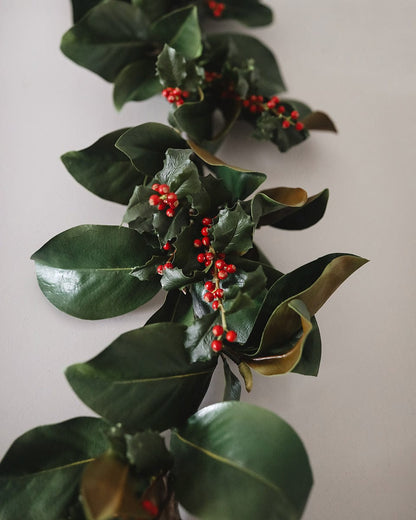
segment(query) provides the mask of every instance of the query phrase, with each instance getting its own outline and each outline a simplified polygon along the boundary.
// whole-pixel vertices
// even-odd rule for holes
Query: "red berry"
[[[304,129],[304,124],[301,122],[297,122],[295,126],[296,130],[300,131]]]
[[[170,262],[168,262],[164,264],[164,268],[167,269],[172,269],[174,267],[172,263]]]
[[[160,201],[159,205],[158,206],[158,210],[162,210],[166,208],[166,203],[164,201]]]
[[[218,352],[222,350],[223,346],[222,342],[218,340],[215,340],[211,342],[211,347],[214,352]]]
[[[166,211],[166,215],[171,218],[174,217],[175,214],[175,210],[172,208],[168,208]]]
[[[230,342],[234,342],[235,341],[237,337],[237,333],[235,331],[231,330],[226,333],[226,340]]]
[[[213,296],[212,292],[206,292],[203,297],[205,301],[209,303],[213,301],[214,299],[214,294]]]
[[[250,111],[250,112],[254,113],[257,112],[257,106],[253,104],[254,105],[251,105],[249,109]]]
[[[290,127],[290,122],[288,120],[284,120],[282,123],[282,128],[287,129]]]
[[[246,98],[243,102],[243,106],[246,108],[248,108],[250,105],[250,101],[247,99]]]
[[[170,94],[169,94],[167,98],[168,102],[172,103],[175,102],[176,99],[174,95]]]
[[[173,89],[172,92],[173,95],[177,96],[181,94],[181,90],[180,89],[176,87],[176,88]]]
[[[154,183],[152,186],[152,190],[154,191],[158,191],[159,185],[158,183]]]
[[[183,105],[184,104],[184,100],[182,99],[180,99],[176,101],[176,105],[179,106]]]
[[[218,310],[219,306],[219,302],[220,301],[216,300],[212,302],[212,308],[214,311]]]
[[[217,255],[219,259],[224,260],[225,258],[225,254],[223,253],[218,253]]]
[[[142,506],[149,514],[153,516],[157,516],[159,514],[159,510],[158,507],[149,500],[143,500],[142,502]]]
[[[160,197],[157,195],[151,195],[149,198],[149,204],[153,206],[154,206],[158,205],[160,201]]]
[[[204,265],[207,267],[208,267],[212,264],[212,260],[206,260]]]
[[[215,267],[220,270],[224,268],[226,264],[225,264],[224,260],[217,260],[215,263]]]
[[[166,184],[160,184],[157,191],[162,195],[166,194],[170,192],[170,189],[168,185]]]
[[[219,279],[223,280],[227,278],[228,277],[228,273],[224,270],[219,270],[217,275]]]
[[[220,288],[219,288],[214,291],[214,293],[215,297],[219,299],[222,299],[224,295],[224,290]]]
[[[208,7],[212,10],[214,10],[216,8],[217,4],[215,1],[211,0],[208,3]]]
[[[167,243],[163,245],[163,248],[165,251],[169,251],[171,249],[171,245],[168,241]]]
[[[204,263],[205,261],[205,255],[202,253],[201,253],[197,255],[197,261],[200,263]]]
[[[270,109],[274,108],[276,105],[276,104],[273,100],[269,100],[267,103],[267,107]]]
[[[169,207],[173,209],[174,209],[179,206],[179,202],[177,199],[176,201],[172,201],[168,202]]]
[[[215,255],[211,252],[207,252],[205,255],[206,260],[212,261],[213,260]]]
[[[282,104],[281,106],[279,106],[277,110],[279,114],[283,114],[285,112],[285,108]]]
[[[207,217],[206,217],[202,219],[202,224],[206,226],[210,225],[212,223],[212,219]]]
[[[204,285],[205,289],[208,291],[212,292],[215,288],[215,284],[211,281],[207,281]]]
[[[270,99],[276,104],[280,103],[280,99],[276,96],[274,96]]]
[[[209,237],[205,236],[204,236],[201,241],[204,246],[208,247],[210,245],[210,241]]]
[[[177,201],[178,197],[177,197],[176,193],[172,192],[169,192],[166,197],[168,202],[173,202]]]
[[[202,247],[202,241],[198,239],[195,239],[193,243],[195,248],[198,248]]]
[[[208,236],[209,234],[209,228],[207,227],[203,227],[201,230],[201,234],[204,236]]]
[[[291,112],[291,118],[293,119],[297,119],[299,116],[299,112],[295,110]]]
[[[164,266],[164,265],[161,265],[157,266],[157,272],[160,276],[161,275],[163,274]]]
[[[187,91],[182,91],[182,97],[186,99],[187,98],[189,97],[190,93]]]
[[[170,93],[170,89],[166,88],[162,91],[162,95],[165,97],[167,97],[169,94]]]
[[[226,271],[231,274],[235,273],[237,270],[236,266],[233,264],[228,264],[226,268]]]
[[[222,326],[220,325],[215,325],[212,329],[212,334],[213,332],[214,336],[221,336],[223,334],[224,330]]]

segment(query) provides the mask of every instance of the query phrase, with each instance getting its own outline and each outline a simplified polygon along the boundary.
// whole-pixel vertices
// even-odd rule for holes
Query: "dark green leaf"
[[[275,58],[271,51],[262,43],[257,39],[247,35],[234,33],[224,33],[220,34],[210,34],[208,37],[208,43],[215,48],[230,49],[228,59],[232,65],[239,67],[244,66],[248,59],[254,60],[254,65],[258,74],[258,81],[257,86],[259,93],[265,96],[271,96],[285,90],[285,86],[277,63]]]
[[[151,27],[151,37],[159,41],[166,43],[182,54],[186,59],[194,59],[199,57],[202,51],[201,34],[198,19],[197,9],[194,5],[173,11],[158,19]]]
[[[175,459],[175,486],[178,499],[190,513],[203,520],[251,520],[256,519],[279,520],[293,520],[301,518],[312,484],[312,475],[307,455],[301,440],[289,425],[270,411],[246,403],[228,402],[213,405],[200,411],[190,418],[186,424],[172,435],[171,446]]]
[[[165,14],[170,8],[173,0],[132,0],[132,4],[138,6],[147,16],[151,21],[153,21],[158,18]]]
[[[114,82],[114,90],[113,95],[114,103],[117,109],[121,109],[123,105],[129,101],[140,101],[145,100],[161,92],[162,88],[158,79],[155,75],[155,61],[152,57],[139,60],[124,67],[117,76]]]
[[[149,204],[149,199],[151,195],[155,193],[151,188],[142,185],[136,187],[129,201],[127,209],[123,217],[123,222],[128,223],[130,228],[134,229],[140,233],[148,232],[149,233],[153,232],[153,219],[155,211],[154,207]]]
[[[241,255],[248,251],[252,246],[253,224],[252,220],[242,208],[239,202],[233,210],[228,209],[224,209],[219,212],[217,220],[211,229],[213,237],[212,247],[217,251],[227,253],[237,253]]]
[[[112,226],[85,225],[70,229],[54,237],[32,256],[36,264],[36,271],[40,288],[49,301],[64,312],[83,319],[102,319],[126,313],[140,306],[154,296],[160,288],[159,281],[142,282],[130,275],[132,269],[145,263],[152,255],[152,251],[141,236],[133,230]]]
[[[315,224],[322,218],[325,213],[329,196],[329,191],[326,189],[321,192],[308,198],[303,207],[295,208],[283,218],[273,222],[271,225],[277,228],[291,230],[298,230],[305,229]],[[262,219],[259,225],[263,225]]]
[[[165,125],[157,123],[146,123],[130,129],[121,136],[116,143],[116,147],[129,157],[136,168],[145,175],[153,177],[158,171],[162,169],[166,151],[169,148],[187,148],[187,144],[180,136],[178,132]]]
[[[192,275],[189,276],[183,273],[182,269],[174,267],[176,268],[166,269],[165,270],[161,279],[161,285],[164,290],[181,289],[188,286],[193,283],[202,279],[203,279],[204,275],[202,272],[198,271]]]
[[[129,463],[133,465],[139,474],[147,476],[154,476],[171,468],[173,462],[172,457],[166,447],[164,439],[160,435],[155,432],[149,431],[135,433],[134,435],[126,435],[127,449],[126,455]]]
[[[309,135],[306,130],[296,130],[294,123],[288,128],[283,128],[282,123],[284,119],[270,112],[264,112],[258,117],[247,116],[247,118],[255,125],[256,129],[252,136],[260,140],[268,140],[277,145],[277,146],[281,152],[286,152],[292,147],[304,141]],[[286,112],[290,114],[293,109],[292,106],[282,102],[282,106],[286,106]]]
[[[217,177],[223,181],[225,186],[232,195],[230,202],[244,199],[259,187],[262,182],[266,179],[266,175],[262,173],[246,170],[226,164],[221,160],[191,141],[187,141],[194,152],[208,167]]]
[[[272,23],[273,17],[272,10],[256,0],[227,0],[225,9],[223,12],[221,19],[235,19],[244,24],[250,27],[264,26]]]
[[[109,426],[100,419],[83,417],[52,425],[38,427],[24,434],[14,442],[0,464],[0,516],[2,520],[15,520],[19,519],[36,520],[60,520],[67,517],[68,509],[76,502],[80,477],[85,465],[106,450],[109,446],[104,433]]]
[[[110,0],[94,7],[63,36],[61,44],[61,51],[69,58],[78,64],[98,74],[108,81],[113,81],[125,66],[138,60],[151,50],[151,46],[146,41],[148,34],[148,23],[141,10],[127,3],[114,0]]]
[[[73,13],[73,19],[74,23],[84,16],[88,11],[103,1],[101,0],[71,0]]]
[[[183,325],[168,323],[157,323],[123,334],[99,355],[87,362],[69,367],[66,372],[67,378],[72,387],[83,402],[97,413],[115,423],[120,422],[127,430],[134,431],[148,429],[161,431],[181,423],[197,409],[208,387],[216,362],[193,364],[189,362],[187,353],[184,347],[185,329]]]
[[[187,73],[187,63],[183,55],[179,53],[173,48],[165,45],[162,51],[159,55],[156,64],[157,72],[161,84],[166,87],[181,87],[184,80],[185,80]]]
[[[119,137],[125,133],[127,129],[121,129],[106,135],[89,147],[79,151],[71,151],[63,155],[61,159],[69,173],[82,185],[87,189],[102,198],[123,204],[127,204],[133,192],[135,186],[143,182],[144,176],[135,169],[124,153],[115,148],[115,143]]]
[[[182,292],[183,291],[172,290],[167,293],[165,302],[160,309],[153,314],[146,323],[146,325],[161,322],[169,322],[180,323],[186,325],[191,325],[194,320],[192,301],[191,294]]]
[[[298,363],[292,371],[303,375],[316,376],[318,375],[321,358],[321,340],[318,325],[316,320],[313,316],[311,320],[312,325],[312,329],[307,337],[303,347],[302,356]]]
[[[212,312],[199,319],[195,319],[193,323],[187,328],[184,346],[187,351],[192,362],[202,362],[209,361],[217,356],[211,348],[211,344],[213,340],[212,330],[212,326],[221,321],[218,312]]]
[[[241,385],[238,379],[232,371],[226,359],[223,356],[225,383],[225,388],[224,392],[223,401],[239,401],[241,394]]]
[[[205,100],[195,102],[187,102],[177,108],[172,115],[177,126],[189,136],[193,140],[200,143],[213,138],[213,134],[212,115],[214,111],[213,105]]]

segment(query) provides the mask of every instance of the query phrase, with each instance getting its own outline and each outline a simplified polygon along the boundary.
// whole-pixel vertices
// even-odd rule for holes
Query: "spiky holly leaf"
[[[241,256],[252,247],[253,221],[242,208],[240,203],[237,203],[234,209],[224,209],[219,212],[218,218],[212,226],[211,231],[213,238],[212,244],[214,249],[224,253],[237,253]]]

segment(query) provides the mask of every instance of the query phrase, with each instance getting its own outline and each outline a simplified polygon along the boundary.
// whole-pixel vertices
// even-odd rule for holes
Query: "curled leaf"
[[[329,131],[337,133],[337,130],[335,125],[328,115],[323,112],[319,111],[315,111],[307,115],[302,121],[302,122],[307,130],[322,130]]]
[[[252,374],[250,368],[248,364],[244,362],[240,362],[238,366],[239,371],[244,380],[246,391],[249,392],[252,390],[253,382]]]

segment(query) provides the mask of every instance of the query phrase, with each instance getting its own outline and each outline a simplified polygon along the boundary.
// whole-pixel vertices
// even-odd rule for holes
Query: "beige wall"
[[[353,252],[372,260],[352,277],[317,315],[323,339],[323,360],[317,380],[294,375],[268,379],[256,377],[253,393],[243,398],[274,410],[291,423],[303,438],[311,457],[316,483],[304,517],[308,520],[409,520],[416,518],[415,491],[416,472],[415,293],[415,242],[414,223],[416,104],[415,32],[416,2],[407,0],[274,0],[276,24],[255,34],[276,50],[291,95],[331,114],[340,129],[339,136],[316,134],[305,144],[283,156],[269,144],[240,145],[237,138],[231,139],[221,153],[229,161],[269,173],[268,186],[301,186],[312,194],[328,186],[331,198],[325,219],[313,228],[302,232],[260,230],[257,240],[281,270],[287,271],[329,252]],[[151,120],[165,122],[166,106],[162,99],[128,106],[117,114],[111,104],[111,85],[63,58],[58,49],[60,37],[70,23],[69,1],[45,0],[41,2],[5,0],[0,3],[1,157],[0,163],[1,295],[1,319],[0,408],[2,420],[0,450],[3,454],[14,438],[31,427],[89,413],[71,392],[62,373],[67,364],[85,360],[99,352],[119,334],[143,324],[147,316],[160,304],[161,298],[124,317],[92,323],[70,318],[51,307],[38,290],[29,255],[55,234],[81,223],[120,223],[122,207],[99,200],[74,182],[59,161],[60,153],[85,147],[109,131]],[[213,394],[220,393],[221,378]]]

